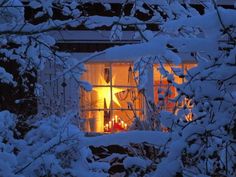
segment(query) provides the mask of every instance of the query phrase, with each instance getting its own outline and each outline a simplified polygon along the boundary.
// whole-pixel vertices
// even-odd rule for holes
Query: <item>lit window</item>
[[[85,124],[84,122],[85,131],[100,132],[113,132],[126,130],[131,124],[135,116],[142,117],[143,113],[143,101],[142,96],[138,93],[137,84],[134,78],[133,69],[133,65],[130,63],[90,63],[86,64],[87,72],[83,75],[82,79],[90,82],[93,86],[93,91],[87,92],[81,89],[80,99],[80,103],[81,117],[85,118]]]
[[[114,132],[127,130],[136,116],[142,119],[145,117],[144,112],[144,104],[145,102],[143,96],[138,92],[137,85],[135,78],[138,75],[133,73],[133,65],[130,63],[86,63],[87,73],[86,71],[81,79],[88,81],[93,85],[93,89],[91,92],[87,92],[81,89],[80,94],[80,105],[81,117],[85,119],[84,124],[84,130],[88,132]],[[160,67],[162,67],[171,74],[173,74],[173,78],[176,83],[183,83],[184,78],[176,75],[177,69],[184,69],[184,74],[186,74],[187,70],[193,67],[193,64],[182,64],[178,66],[162,65],[164,66],[154,65],[153,68],[153,78],[154,96],[154,103],[162,110],[172,111],[174,108],[182,106],[190,100],[185,100],[185,102],[177,103],[172,100],[178,95],[176,89],[160,72]],[[191,121],[191,117],[189,114],[186,119]]]

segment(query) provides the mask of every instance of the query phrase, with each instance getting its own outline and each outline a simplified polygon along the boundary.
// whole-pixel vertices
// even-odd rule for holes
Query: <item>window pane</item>
[[[177,92],[175,87],[170,83],[167,80],[162,74],[166,72],[173,75],[173,78],[175,82],[179,83],[179,84],[183,82],[183,79],[177,75],[176,74],[182,73],[182,65],[177,66],[171,65],[166,65],[166,64],[162,66],[158,65],[154,65],[154,78],[153,82],[154,86],[154,100],[155,104],[158,104],[161,108],[162,109],[170,111],[175,107],[175,103],[171,100],[177,96]]]
[[[165,65],[167,64],[163,65],[163,67],[162,67],[159,65],[154,65],[153,71],[154,75],[154,84],[155,86],[155,81],[167,80],[166,81],[168,80],[165,78],[164,77],[160,71],[161,69],[165,74],[165,71],[171,74],[173,74],[174,81],[177,83],[181,83],[183,82],[183,78],[182,78],[175,74],[179,74],[182,70],[182,65],[174,66],[176,65]]]
[[[141,105],[143,104],[142,101],[143,99],[140,93],[139,93],[137,88],[126,88],[122,87],[124,88],[118,88],[123,90],[114,94],[113,103],[113,108],[116,109],[130,109],[130,110],[134,109],[135,110],[140,109],[144,106]],[[119,101],[118,102],[118,104],[117,104],[115,100]]]
[[[84,131],[91,132],[103,132],[104,130],[105,121],[108,117],[109,119],[106,121],[109,121],[110,120],[109,110],[102,110],[98,111],[93,110],[89,111],[81,111],[81,116],[85,118],[86,118],[83,123],[83,125]]]
[[[113,85],[126,86],[136,86],[135,79],[134,81],[133,69],[133,65],[132,65],[129,63],[114,63],[116,64],[112,64],[112,69],[113,81]]]
[[[86,132],[87,131],[103,132],[105,126],[111,122],[115,115],[120,117],[121,121],[126,122],[127,126],[130,126],[135,114],[141,118],[142,118],[142,98],[137,89],[132,70],[133,65],[129,63],[118,63],[106,64],[100,63],[98,64],[90,63],[86,65],[87,71],[81,78],[89,82],[93,85],[93,91],[87,92],[81,89],[80,98],[80,103],[81,117],[85,118],[84,127]]]
[[[111,100],[111,96],[110,87],[93,87],[93,90],[90,92],[85,91],[82,89],[81,88],[80,96],[81,108],[82,110],[99,109],[109,108],[110,106]]]
[[[100,63],[88,63],[90,64],[85,64],[85,66],[87,70],[80,79],[85,80],[89,82],[90,84],[95,85],[109,85],[110,81],[110,64]]]

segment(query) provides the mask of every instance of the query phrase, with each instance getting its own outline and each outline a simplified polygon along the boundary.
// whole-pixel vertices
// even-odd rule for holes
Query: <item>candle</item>
[[[125,122],[125,129],[127,129],[127,124]]]
[[[121,127],[124,128],[124,121],[121,121]]]
[[[109,128],[108,123],[105,125],[105,129],[107,132]]]
[[[115,119],[113,117],[112,119],[112,125],[114,125],[114,123]]]
[[[115,115],[115,123],[119,122],[118,121],[118,117],[119,116]]]
[[[109,126],[110,130],[112,126],[112,122],[110,121],[109,121]]]

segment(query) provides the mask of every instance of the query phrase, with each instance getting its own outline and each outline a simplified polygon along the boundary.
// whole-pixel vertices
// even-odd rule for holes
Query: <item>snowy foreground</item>
[[[1,142],[0,146],[1,150],[0,155],[0,176],[6,177],[17,176],[42,176],[46,175],[71,176],[69,175],[83,177],[96,176],[100,177],[112,174],[120,176],[131,175],[136,173],[142,176],[146,173],[154,172],[155,168],[155,159],[159,154],[157,147],[161,144],[167,143],[168,135],[160,132],[148,131],[132,131],[123,133],[91,137],[86,137],[81,133],[77,127],[70,123],[66,118],[50,117],[50,119],[42,120],[33,125],[36,126],[26,135],[24,139],[14,139],[16,124],[14,115],[4,110],[0,115],[0,137]]]
[[[155,131],[132,131],[121,133],[91,137],[86,137],[73,123],[73,119],[68,119],[74,115],[68,115],[64,117],[59,117],[53,116],[37,121],[33,124],[32,129],[22,139],[17,131],[16,123],[16,116],[6,111],[0,112],[0,177],[6,177],[63,176],[90,177],[117,176],[172,176],[206,176],[199,173],[194,166],[187,165],[183,167],[183,158],[187,161],[192,159],[187,159],[187,155],[183,156],[183,152],[186,147],[186,142],[184,142],[184,137],[180,138],[172,133],[166,133]],[[193,144],[190,148],[192,152],[197,151],[200,146]],[[213,168],[214,164],[209,159],[208,169]],[[215,149],[209,148],[209,153]],[[205,168],[204,164],[202,160],[202,168]],[[186,136],[190,135],[185,132]],[[175,141],[171,140],[176,137]],[[232,165],[229,162],[228,166]]]

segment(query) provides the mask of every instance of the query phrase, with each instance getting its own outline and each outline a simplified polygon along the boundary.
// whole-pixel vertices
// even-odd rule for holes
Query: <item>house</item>
[[[136,78],[140,73],[134,73],[134,58],[109,58],[104,53],[88,61],[85,65],[87,70],[83,75],[81,79],[89,82],[93,85],[93,90],[88,92],[81,88],[75,80],[66,78],[66,76],[56,79],[55,78],[60,70],[54,62],[49,62],[44,71],[38,74],[38,82],[43,85],[44,89],[38,104],[38,111],[43,110],[45,114],[61,114],[69,110],[79,111],[79,117],[84,118],[83,126],[82,127],[85,131],[92,132],[110,132],[114,130],[119,131],[126,130],[132,124],[134,117],[139,117],[142,121],[148,116],[147,99],[139,92]],[[110,41],[110,35],[109,28],[104,27],[97,30],[89,30],[85,28],[75,29],[51,33],[57,40],[57,45],[61,51],[66,51],[71,52],[74,57],[80,59],[85,57],[96,51],[101,51],[112,46],[137,43],[140,41],[140,38],[134,38],[135,30],[131,28],[125,30],[122,37],[118,40]],[[147,67],[149,67],[145,88],[147,93],[148,100],[157,103],[162,101],[162,109],[170,110],[177,105],[169,100],[175,97],[177,93],[174,87],[169,84],[167,80],[162,77],[162,75],[157,68],[161,66],[154,62]],[[190,56],[183,56],[181,60],[185,61],[177,67],[183,68],[185,72],[196,65]],[[166,97],[162,98],[162,93],[168,89],[172,92]],[[89,9],[99,9],[98,4],[89,5]],[[175,80],[179,83],[184,82],[183,78],[175,76]],[[200,11],[202,10],[200,5],[193,2],[193,6]],[[232,1],[225,1],[223,5],[232,7]],[[113,3],[112,7],[116,13],[115,9],[120,6],[120,3]],[[170,65],[165,64],[166,69],[172,73]],[[154,27],[154,30],[159,30]]]

